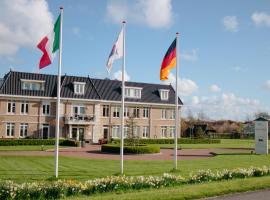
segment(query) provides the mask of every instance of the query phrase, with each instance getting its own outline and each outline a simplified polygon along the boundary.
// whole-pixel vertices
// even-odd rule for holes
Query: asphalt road
[[[270,189],[266,189],[268,190],[256,191],[250,192],[240,193],[229,195],[217,197],[215,197],[204,199],[207,200],[270,200]]]

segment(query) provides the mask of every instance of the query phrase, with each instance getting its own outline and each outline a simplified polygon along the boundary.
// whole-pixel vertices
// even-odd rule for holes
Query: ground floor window
[[[175,126],[171,126],[169,130],[169,137],[172,138],[174,137],[175,133]]]
[[[120,126],[113,126],[112,129],[112,138],[120,138]]]
[[[162,138],[166,138],[167,136],[167,127],[165,126],[161,126],[161,136]]]
[[[6,126],[6,136],[9,137],[14,137],[15,127],[15,123],[7,123]]]
[[[20,125],[20,137],[24,137],[23,138],[27,136],[28,130],[28,124],[24,123],[23,123],[21,124]]]
[[[149,130],[149,126],[143,126],[143,133],[142,137],[145,138],[149,138],[150,137]]]

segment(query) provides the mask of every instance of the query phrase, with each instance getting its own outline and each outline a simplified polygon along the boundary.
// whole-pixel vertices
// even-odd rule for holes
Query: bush
[[[183,138],[179,138],[178,140],[178,144],[207,144],[220,143],[221,141],[222,140],[216,139],[195,139]],[[174,139],[140,139],[139,142],[139,144],[174,144]],[[119,144],[120,142],[120,140],[118,139],[112,139],[111,143]],[[131,139],[125,139],[124,142],[125,143],[129,144],[132,143]]]
[[[53,145],[55,144],[55,140],[53,139],[0,139],[0,146],[13,146],[30,145]],[[59,141],[59,145],[62,146],[79,146],[79,142],[77,141],[72,140],[60,139]]]
[[[156,146],[140,145],[136,146],[124,146],[124,153],[127,154],[144,154],[159,153],[160,151],[160,147]],[[101,147],[101,151],[103,152],[112,153],[120,153],[120,146],[117,144],[103,144]]]

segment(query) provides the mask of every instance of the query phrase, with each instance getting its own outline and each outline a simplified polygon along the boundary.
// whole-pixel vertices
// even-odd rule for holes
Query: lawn
[[[42,151],[50,149],[53,149],[54,147],[54,145],[42,145],[44,146],[38,145],[21,145],[19,146],[0,146],[0,151]],[[60,148],[62,148],[61,146]]]
[[[201,184],[187,185],[165,188],[158,189],[150,189],[138,191],[132,191],[115,194],[115,193],[100,194],[92,196],[91,199],[96,200],[128,199],[130,200],[134,199],[149,200],[161,200],[177,199],[181,200],[192,199],[197,199],[226,194],[231,193],[262,189],[269,188],[270,182],[270,177],[269,176],[265,177],[254,178],[242,179],[238,179],[226,181],[205,183]],[[70,200],[87,200],[90,198],[86,196],[77,197],[72,197],[66,199]]]
[[[179,144],[181,148],[186,149],[197,149],[214,148],[249,148],[253,149],[255,147],[255,143],[254,140],[235,139],[221,139],[221,143],[215,144]],[[160,144],[158,145],[162,148],[174,148],[174,144]]]
[[[54,156],[0,156],[0,179],[8,179],[20,182],[35,180],[42,180],[51,178],[54,174]],[[62,179],[70,179],[83,180],[92,179],[98,177],[103,177],[118,174],[119,172],[119,161],[111,160],[105,160],[69,157],[60,156],[59,161],[59,177]],[[180,170],[174,173],[184,176],[188,176],[190,172],[199,170],[200,169],[219,169],[269,165],[270,157],[269,155],[219,155],[214,157],[195,160],[186,160],[177,162]],[[125,170],[125,175],[161,175],[165,172],[170,172],[173,166],[173,161],[133,161],[129,160],[124,162]]]

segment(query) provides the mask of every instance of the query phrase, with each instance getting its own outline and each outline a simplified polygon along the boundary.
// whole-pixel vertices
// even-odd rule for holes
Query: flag
[[[106,65],[107,67],[108,72],[110,72],[110,71],[112,67],[112,63],[113,65],[114,60],[119,59],[122,57],[123,57],[123,43],[124,39],[123,28],[122,28],[121,32],[120,32],[116,42],[114,44],[111,51]]]
[[[60,30],[60,14],[59,16],[56,22],[55,22],[53,31],[46,36],[41,40],[37,46],[43,53],[39,63],[39,69],[41,69],[51,64],[55,55],[55,53],[59,48]]]
[[[160,80],[167,80],[170,70],[176,66],[176,39],[175,39],[170,46],[165,55],[163,59],[160,71]]]

